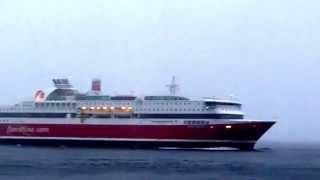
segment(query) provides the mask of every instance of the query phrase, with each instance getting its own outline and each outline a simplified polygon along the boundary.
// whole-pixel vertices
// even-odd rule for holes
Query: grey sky
[[[133,91],[137,94],[166,93],[165,85],[172,75],[176,75],[181,86],[181,94],[192,97],[213,96],[227,96],[233,93],[243,101],[247,115],[251,118],[268,119],[279,116],[278,124],[264,138],[270,140],[320,141],[320,116],[317,112],[320,107],[320,86],[319,82],[320,54],[319,47],[320,39],[319,2],[315,0],[302,1],[276,0],[229,0],[184,0],[152,1],[148,0],[106,1],[91,1],[71,0],[67,1],[19,0],[0,0],[0,81],[2,85],[0,91],[2,104],[14,103],[32,96],[35,90],[50,87],[52,77],[71,77],[73,84],[83,90],[88,90],[90,78],[99,77],[103,80],[104,93],[128,93]]]

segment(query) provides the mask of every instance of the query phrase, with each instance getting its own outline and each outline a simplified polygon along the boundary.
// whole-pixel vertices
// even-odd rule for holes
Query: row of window
[[[184,109],[170,108],[148,108],[144,109],[137,109],[137,111],[173,111],[177,112],[186,111],[205,111],[205,109],[192,109],[188,108],[190,109],[182,108]]]
[[[234,110],[240,110],[242,109],[238,106],[229,106],[225,107],[217,107],[217,110],[227,111]]]
[[[203,103],[199,102],[197,103],[191,102],[145,102],[142,104],[147,105],[200,105]]]
[[[37,103],[36,102],[35,107],[39,108],[50,107],[59,107],[64,108],[68,107],[70,108],[74,108],[76,107],[76,103],[70,103],[72,102],[68,103],[59,103],[51,102],[49,103]]]
[[[189,100],[189,99],[184,97],[178,96],[147,96],[143,99],[148,100]]]
[[[153,112],[158,111],[162,112],[167,111],[179,112],[198,111],[198,112],[203,111],[201,112],[207,111],[206,109],[194,108],[144,108],[140,109],[138,108],[135,110],[140,111],[149,111]],[[76,108],[76,104],[70,103],[72,104],[68,104],[50,103],[42,103],[35,106],[38,108],[50,108],[54,107],[57,108]],[[223,111],[238,110],[240,109],[236,108],[219,108],[219,110]]]
[[[201,105],[201,103],[197,103],[197,104],[189,102],[183,102],[185,103],[179,102],[160,102],[156,103],[142,103],[141,105],[151,106],[154,105],[167,105],[165,106],[174,105]],[[112,103],[104,104],[92,102],[87,102],[85,103],[81,103],[82,106],[94,106],[98,104],[107,106],[122,105],[132,105],[132,103],[128,102],[126,103],[122,102],[116,103],[118,102]]]
[[[34,105],[38,108],[47,108],[51,107],[62,108],[76,108],[77,104],[74,102],[64,103],[50,102],[48,103],[37,103]],[[206,111],[206,109],[198,108],[172,108],[168,107],[170,108],[137,108],[137,111]],[[238,106],[224,106],[220,107],[217,107],[218,109],[223,111],[236,110],[240,110],[240,107]],[[83,105],[94,106],[93,104],[87,103],[85,104],[81,104]],[[124,104],[125,103],[121,103],[121,105],[130,105],[130,103]]]
[[[210,109],[191,108],[144,108],[140,109],[138,108],[135,110],[140,111],[174,111],[178,112],[183,111],[206,111]],[[219,110],[224,111],[237,110],[241,110],[238,108],[219,108]]]
[[[184,124],[189,125],[208,125],[209,123],[209,121],[184,121]]]
[[[122,103],[124,102],[120,103],[114,103],[110,104],[104,103],[92,103],[86,102],[88,103],[82,103],[78,105],[83,106],[98,106],[96,105],[103,106],[132,106],[132,104],[128,102],[129,103]]]

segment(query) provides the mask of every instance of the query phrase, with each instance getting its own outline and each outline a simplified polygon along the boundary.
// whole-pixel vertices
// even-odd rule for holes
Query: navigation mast
[[[174,75],[172,78],[171,84],[168,84],[167,87],[169,88],[170,94],[171,95],[173,96],[176,95],[176,94],[178,90],[179,86],[176,82],[176,78]]]

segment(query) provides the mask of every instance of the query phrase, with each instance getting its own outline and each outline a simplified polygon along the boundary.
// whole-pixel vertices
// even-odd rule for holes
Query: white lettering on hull
[[[49,128],[42,127],[40,128],[36,128],[24,126],[15,127],[11,126],[8,126],[6,132],[6,134],[19,133],[27,134],[30,133],[49,133]]]

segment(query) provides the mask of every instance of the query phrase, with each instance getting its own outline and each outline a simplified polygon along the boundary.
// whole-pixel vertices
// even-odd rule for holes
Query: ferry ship
[[[268,121],[245,119],[241,103],[233,98],[227,98],[221,99],[212,97],[195,100],[176,95],[178,86],[174,78],[169,86],[170,92],[166,95],[137,96],[131,95],[103,95],[101,91],[101,80],[93,79],[90,92],[82,93],[74,88],[68,79],[53,79],[54,88],[46,91],[38,90],[35,94],[34,100],[26,101],[10,106],[0,106],[0,143],[9,144],[51,146],[73,146],[119,148],[205,148],[228,147],[244,150],[253,150],[256,143],[275,123],[275,121]]]

